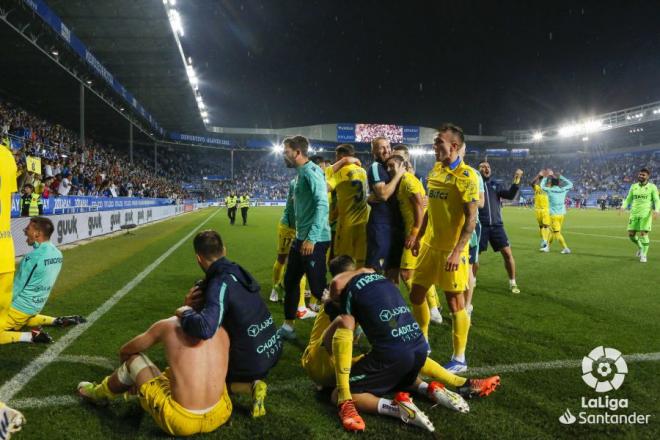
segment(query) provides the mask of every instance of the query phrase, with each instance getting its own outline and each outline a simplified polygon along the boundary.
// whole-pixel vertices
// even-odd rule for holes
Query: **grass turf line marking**
[[[468,369],[470,376],[489,374],[515,373],[533,371],[555,369],[577,368],[581,366],[582,360],[558,360],[554,361],[488,366]],[[21,409],[31,409],[58,406],[66,406],[79,404],[81,400],[76,395],[57,395],[38,398],[30,398],[16,399],[10,402],[12,406]],[[93,365],[106,364],[102,366],[113,363],[110,359],[102,357],[80,356],[70,355],[72,356],[60,356],[56,361],[79,363]],[[301,389],[301,384],[299,379],[279,381],[267,387],[270,392],[297,390]],[[660,361],[660,352],[640,353],[623,356],[626,361],[631,363]]]
[[[601,237],[614,239],[625,240],[629,240],[628,235],[620,236],[616,236],[600,234],[594,234],[578,232],[567,230],[562,230],[562,234],[570,234],[587,236],[596,237]],[[523,227],[520,229],[531,230],[538,230],[538,228],[530,227]],[[650,242],[655,243],[660,243],[660,240],[649,240]]]
[[[45,367],[51,363],[73,342],[116,304],[164,261],[168,257],[182,245],[197,231],[220,211],[216,210],[184,237],[165,252],[113,295],[87,317],[87,324],[75,326],[67,333],[13,377],[0,388],[0,401],[8,402],[34,377]]]

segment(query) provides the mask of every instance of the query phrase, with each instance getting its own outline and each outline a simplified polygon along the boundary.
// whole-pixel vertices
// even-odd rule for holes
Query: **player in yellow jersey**
[[[450,371],[459,372],[467,370],[465,355],[469,326],[469,317],[466,311],[464,293],[468,289],[469,277],[469,264],[468,245],[476,224],[479,195],[478,179],[473,169],[464,163],[458,153],[464,142],[464,136],[461,128],[452,124],[443,124],[434,142],[436,162],[428,177],[428,192],[429,200],[427,213],[424,217],[420,233],[413,247],[413,254],[418,253],[418,262],[412,281],[411,300],[415,316],[423,332],[427,336],[430,317],[425,298],[430,285],[437,284],[444,292],[452,315],[453,351],[452,361],[445,367]]]
[[[542,179],[548,176],[548,170],[543,168],[531,182],[534,190],[534,202],[535,214],[538,225],[541,238],[541,243],[540,250],[545,252],[548,245],[548,241],[550,233],[550,222],[549,202],[547,193],[541,188],[540,183]]]
[[[348,255],[354,258],[358,267],[363,267],[366,255],[366,224],[368,220],[369,212],[366,195],[367,181],[366,171],[358,165],[350,163],[331,173],[331,178],[327,180],[328,190],[336,193],[337,219],[337,228],[333,245],[335,255]],[[353,145],[347,144],[342,144],[336,147],[336,159],[340,160],[345,157],[355,157],[355,151]]]
[[[5,145],[0,145],[0,322],[4,322],[12,301],[13,283],[15,268],[15,262],[14,245],[11,232],[11,217],[12,193],[17,192],[17,167],[11,151]],[[8,438],[11,434],[20,430],[25,421],[24,415],[0,402],[0,436]]]

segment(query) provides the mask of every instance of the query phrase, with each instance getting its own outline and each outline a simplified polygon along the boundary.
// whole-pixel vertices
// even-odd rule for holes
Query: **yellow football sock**
[[[305,297],[305,279],[304,276],[301,280],[300,287],[300,291],[298,309],[302,309],[306,308]]]
[[[560,232],[557,232],[557,237],[560,243],[563,248],[567,248],[568,247],[566,242],[563,236]]]
[[[232,394],[244,394],[251,395],[252,391],[252,383],[244,383],[241,382],[237,383],[231,383],[230,386],[230,390]]]
[[[97,398],[101,398],[114,399],[122,393],[116,394],[109,389],[108,382],[111,376],[106,376],[99,385],[94,388],[94,392]]]
[[[549,233],[548,244],[550,245],[554,241],[556,234],[555,232],[551,232]]]
[[[548,228],[544,227],[545,228],[540,228],[541,236],[543,240],[547,242],[549,238],[550,232]]]
[[[284,272],[285,265],[280,263],[277,259],[276,260],[273,266],[272,282],[272,286],[274,287],[282,282],[282,280]]]
[[[420,371],[421,375],[428,377],[450,386],[457,387],[464,385],[467,380],[466,378],[455,375],[447,370],[428,356]]]
[[[52,325],[56,318],[44,315],[37,314],[28,319],[25,325],[29,327],[48,326]]]
[[[412,304],[412,311],[415,318],[424,336],[428,340],[428,330],[430,322],[430,311],[426,299],[420,304]]]
[[[22,332],[10,331],[0,331],[0,345],[15,343],[20,342]]]
[[[433,309],[438,307],[437,293],[436,289],[434,285],[432,285],[429,289],[426,294],[426,300],[430,309]]]
[[[352,362],[353,333],[350,329],[340,328],[335,331],[332,340],[332,347],[338,395],[338,404],[352,398],[349,381]]]
[[[462,308],[460,311],[453,313],[452,327],[453,345],[453,353],[455,358],[464,356],[467,343],[468,335],[470,324],[470,320],[466,310]]]

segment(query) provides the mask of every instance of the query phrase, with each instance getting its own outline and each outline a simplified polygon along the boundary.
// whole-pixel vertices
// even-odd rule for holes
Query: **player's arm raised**
[[[177,310],[177,315],[180,319],[183,330],[189,335],[201,339],[210,339],[215,333],[222,322],[226,308],[226,294],[227,286],[226,282],[218,278],[213,278],[204,291],[204,306],[200,312],[195,311],[192,307],[185,306]]]
[[[167,319],[161,320],[153,324],[148,330],[132,339],[121,347],[119,352],[120,362],[126,362],[131,356],[145,351],[157,343],[161,341],[161,336],[165,327],[171,319],[177,319],[175,318],[169,318]]]
[[[377,200],[382,202],[386,201],[395,193],[398,184],[405,172],[405,169],[402,163],[395,162],[393,166],[394,166],[395,174],[391,178],[390,182],[386,183],[382,182],[376,183],[373,187],[373,194]]]
[[[347,156],[342,158],[335,162],[332,166],[333,173],[335,173],[339,171],[343,166],[350,164],[354,164],[361,167],[361,163],[359,159],[355,157],[349,156]]]

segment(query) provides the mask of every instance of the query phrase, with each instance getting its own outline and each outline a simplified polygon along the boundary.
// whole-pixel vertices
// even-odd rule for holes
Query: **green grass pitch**
[[[580,359],[599,345],[616,348],[625,354],[660,353],[660,234],[652,235],[648,264],[640,264],[634,256],[634,246],[626,239],[626,215],[615,212],[569,210],[564,226],[566,239],[574,254],[561,256],[557,244],[549,255],[538,253],[539,239],[533,211],[508,207],[503,214],[516,259],[521,296],[510,295],[501,256],[490,251],[482,255],[467,357],[471,368]],[[190,239],[66,348],[63,353],[28,382],[12,401],[26,416],[28,421],[17,439],[52,439],[165,438],[136,400],[117,401],[102,410],[72,399],[79,380],[99,380],[111,370],[101,362],[80,362],[82,356],[106,358],[116,362],[119,346],[158,319],[172,315],[192,283],[203,275],[195,263]],[[660,438],[660,361],[628,362],[629,372],[621,389],[608,393],[611,398],[629,399],[629,408],[609,413],[653,414],[648,425],[562,425],[557,419],[567,409],[579,414],[581,397],[597,397],[583,382],[579,365],[561,368],[530,367],[502,373],[502,387],[486,399],[471,401],[471,412],[465,416],[431,405],[421,397],[414,399],[433,421],[439,438],[545,438],[580,437]],[[121,235],[64,251],[64,269],[44,312],[52,315],[89,314],[218,209],[211,208],[141,228],[130,235]],[[306,321],[297,324],[299,343],[286,343],[283,357],[268,379],[267,416],[256,421],[250,420],[247,400],[233,397],[234,411],[230,423],[206,438],[328,438],[345,436],[327,394],[317,393],[299,365],[312,322]],[[223,209],[203,227],[217,229],[225,239],[229,257],[244,265],[261,282],[263,298],[269,296],[276,241],[276,228],[281,208],[250,209],[250,225],[230,227]],[[47,348],[42,345],[15,344],[0,347],[0,384],[15,376]],[[422,438],[429,435],[390,418],[366,415],[367,430],[361,438]],[[444,310],[445,324],[431,327],[432,357],[444,364],[451,354],[451,317]],[[278,324],[283,320],[282,306],[268,303]],[[164,366],[163,352],[156,349],[149,354],[157,365]],[[57,342],[71,329],[54,329],[51,333]]]

